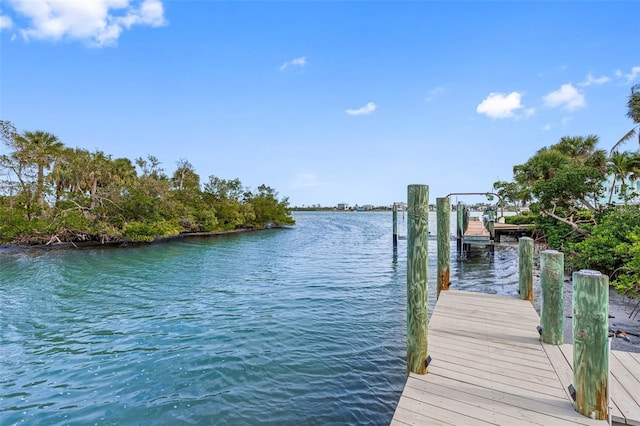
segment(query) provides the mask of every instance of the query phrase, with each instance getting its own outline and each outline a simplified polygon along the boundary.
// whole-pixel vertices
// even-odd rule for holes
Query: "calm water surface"
[[[255,424],[300,425],[389,424],[406,378],[405,352],[406,241],[400,239],[397,257],[393,257],[391,213],[295,213],[296,227],[208,239],[196,239],[132,248],[0,253],[0,425],[164,425]],[[482,250],[464,264],[452,263],[452,288],[512,295],[517,292],[517,247],[497,247],[495,264],[490,264]],[[435,286],[435,240],[430,241],[430,287]],[[404,217],[399,213],[400,235],[406,234]],[[435,216],[430,217],[430,226],[435,236]]]

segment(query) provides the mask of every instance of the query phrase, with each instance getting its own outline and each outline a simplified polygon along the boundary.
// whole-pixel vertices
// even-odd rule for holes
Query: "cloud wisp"
[[[288,61],[284,63],[279,67],[280,71],[283,71],[290,67],[296,67],[303,68],[305,67],[307,63],[306,56],[296,58],[290,61]]]
[[[554,91],[543,97],[544,105],[551,108],[562,108],[569,111],[586,106],[586,102],[585,95],[577,90],[571,83],[567,84],[563,84],[558,90]]]
[[[161,0],[144,0],[140,1],[122,0],[94,0],[88,1],[66,0],[9,0],[8,3],[15,13],[26,19],[28,23],[27,27],[20,28],[14,23],[13,27],[24,40],[77,40],[82,41],[93,47],[115,46],[122,32],[136,26],[160,27],[167,24],[164,15],[164,8]]]
[[[515,91],[508,94],[492,92],[477,106],[476,111],[477,113],[482,114],[494,119],[501,119],[512,118],[519,119],[526,118],[536,113],[534,108],[525,108],[521,101],[523,94]],[[522,110],[522,114],[516,114],[518,110]]]
[[[345,110],[346,114],[353,116],[364,115],[368,115],[372,113],[376,110],[378,106],[373,102],[368,102],[366,105],[358,109],[349,109]]]
[[[310,172],[297,173],[295,180],[294,180],[291,185],[294,188],[298,189],[311,188],[318,187],[323,185],[318,179],[315,173]]]
[[[441,94],[445,93],[445,88],[439,86],[429,91],[429,92],[426,98],[425,97],[425,102],[430,102],[434,100],[435,98]]]
[[[590,72],[582,83],[578,83],[578,86],[586,87],[588,86],[595,85],[599,85],[607,83],[611,81],[611,78],[607,76],[594,77]]]

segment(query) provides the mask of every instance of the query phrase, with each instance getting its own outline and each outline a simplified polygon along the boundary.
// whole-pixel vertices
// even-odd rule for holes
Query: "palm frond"
[[[614,152],[618,150],[619,147],[631,139],[637,134],[636,128],[640,126],[637,126],[633,128],[622,137],[619,141],[614,144],[610,151],[610,155]],[[640,142],[640,133],[639,135],[639,144]]]

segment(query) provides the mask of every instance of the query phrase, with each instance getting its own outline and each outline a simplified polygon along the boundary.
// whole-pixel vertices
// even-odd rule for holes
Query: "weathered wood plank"
[[[423,425],[440,425],[444,426],[451,425],[454,423],[449,423],[437,418],[431,417],[406,408],[406,406],[411,406],[411,402],[408,401],[407,397],[402,399],[403,404],[397,408],[393,419],[390,425],[414,425],[418,426]],[[418,410],[421,408],[413,408]]]
[[[540,368],[528,365],[503,359],[499,359],[477,356],[455,348],[433,344],[434,354],[438,354],[452,364],[469,365],[474,365],[474,367],[487,372],[493,372],[525,381],[529,381],[543,383],[550,381],[556,384],[557,377],[556,372],[548,364]]]
[[[640,353],[635,353],[619,351],[612,351],[611,355],[617,359],[635,379],[637,383],[636,389],[640,388]],[[640,392],[637,392],[638,398],[640,398]]]
[[[547,425],[551,424],[566,425],[575,425],[577,420],[582,420],[582,416],[575,412],[568,401],[561,405],[548,404],[545,400],[522,397],[522,396],[478,387],[470,384],[453,380],[449,378],[437,375],[429,375],[423,378],[408,378],[407,386],[444,395],[451,399],[463,402],[468,404],[491,409],[503,414],[518,418],[531,424]]]
[[[460,349],[460,342],[455,339],[453,343],[456,347],[450,347],[451,343],[447,344],[443,344],[440,340],[451,340],[436,334],[430,335],[430,345],[434,345],[434,353],[438,353],[441,351],[452,352],[464,359],[476,361],[484,359],[494,362],[517,365],[523,365],[540,370],[554,372],[553,368],[549,363],[547,359],[542,356],[533,356],[517,351],[491,350],[485,346],[469,344],[465,345],[464,349]]]
[[[640,406],[638,402],[640,391],[640,385],[635,378],[616,356],[611,356],[609,360],[611,372],[612,391],[616,388],[615,396],[616,406],[619,407],[626,420],[627,424],[640,424]]]
[[[529,391],[534,393],[539,396],[544,395],[553,397],[564,400],[565,394],[558,382],[553,386],[524,381],[496,373],[491,373],[479,370],[473,367],[458,365],[452,365],[446,362],[442,364],[434,362],[432,362],[430,368],[434,374],[457,378],[468,383],[473,383],[479,386],[485,386],[491,388],[498,386],[504,390],[509,389],[513,392],[518,392]]]
[[[434,417],[441,421],[454,425],[474,425],[485,426],[492,423],[485,421],[476,419],[471,416],[464,415],[451,411],[447,408],[416,399],[403,396],[400,401],[399,406],[404,409],[418,413],[426,417],[430,418]],[[422,423],[426,425],[430,423]]]
[[[397,424],[491,424],[514,425],[519,424],[560,425],[577,424],[602,425],[607,422],[590,419],[575,412],[560,375],[571,376],[569,363],[559,348],[555,347],[556,362],[565,369],[552,365],[535,328],[539,319],[530,302],[514,298],[470,293],[450,290],[442,293],[429,323],[429,353],[432,359],[428,375],[410,374],[394,418]]]
[[[530,422],[521,418],[517,415],[516,410],[508,410],[507,414],[501,413],[496,407],[494,403],[490,400],[477,404],[468,404],[468,398],[460,398],[456,392],[444,387],[433,384],[420,389],[409,385],[403,393],[408,397],[430,404],[446,408],[452,412],[467,416],[479,421],[486,421],[493,424],[517,425],[528,426]]]
[[[484,342],[476,338],[461,336],[452,336],[447,332],[435,331],[431,330],[430,339],[437,341],[440,339],[446,339],[453,340],[459,347],[464,346],[467,350],[485,353],[491,355],[503,356],[529,363],[547,363],[545,355],[539,351],[523,350],[517,347],[507,345],[506,343]]]

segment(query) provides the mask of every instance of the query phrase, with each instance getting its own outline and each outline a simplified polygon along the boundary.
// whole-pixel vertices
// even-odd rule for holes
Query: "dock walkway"
[[[484,226],[482,222],[477,220],[470,220],[467,229],[462,236],[463,244],[470,245],[487,245],[492,244],[491,238],[491,234],[489,232]]]
[[[488,424],[509,425],[606,425],[607,421],[598,421],[582,416],[574,410],[567,389],[572,380],[570,345],[554,346],[541,343],[536,327],[539,323],[539,317],[530,302],[510,297],[455,291],[442,291],[429,324],[428,351],[432,359],[426,375],[410,374],[392,420],[391,425],[484,425]],[[640,424],[640,379],[639,375],[640,355],[625,353],[624,357],[612,354],[610,361],[612,371],[610,385],[613,420],[622,424]]]

